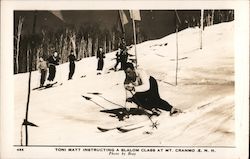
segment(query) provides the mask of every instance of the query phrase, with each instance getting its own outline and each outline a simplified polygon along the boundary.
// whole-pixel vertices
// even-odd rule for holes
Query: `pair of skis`
[[[123,133],[124,133],[134,130],[144,127],[145,126],[141,126],[130,128],[128,128],[126,127],[132,125],[130,124],[131,125],[119,126],[111,128],[107,128],[99,127],[98,125],[97,129],[101,132],[105,132],[113,130],[117,130]],[[93,93],[87,93],[90,94],[96,95],[111,103],[120,107],[124,107],[107,99],[101,96],[100,97],[101,93],[95,92]],[[94,101],[93,101],[91,97],[83,96],[81,97],[86,98],[84,99],[88,100],[94,103],[100,107],[104,109],[106,108],[103,107],[99,104]]]
[[[56,82],[42,86],[37,87],[32,89],[33,90],[40,90],[50,88],[54,86],[54,85],[58,83],[59,82]],[[62,84],[63,83],[59,84],[62,85]]]
[[[97,127],[97,128],[99,131],[104,132],[110,131],[113,130],[118,130],[118,131],[123,133],[130,132],[130,131],[138,129],[143,127],[145,126],[141,126],[130,128],[126,128],[126,126],[123,126],[119,127],[107,128]]]
[[[117,130],[122,133],[125,133],[135,130],[145,127],[146,124],[145,123],[143,124],[139,124],[141,125],[136,124],[132,124],[128,125],[120,126],[110,128],[106,128],[100,127],[98,125],[97,129],[101,132],[105,132],[115,130]],[[159,124],[157,121],[152,124],[154,125],[151,125],[152,129],[157,128],[157,127]],[[137,125],[139,126],[136,126]]]
[[[141,125],[142,126],[130,127],[129,128],[127,127],[132,125],[126,125],[124,126],[117,126],[112,128],[108,128],[98,127],[96,128],[101,132],[106,132],[112,130],[117,130],[123,133],[129,132],[140,128],[145,127]],[[91,93],[87,93],[90,94],[96,95],[111,103],[120,107],[124,108],[125,107],[121,105],[113,102],[101,96],[101,93],[95,92]],[[83,96],[82,94],[82,97],[94,103],[100,107],[104,109],[105,109],[105,108],[101,106],[101,105],[92,100],[91,97]],[[151,118],[151,117],[148,116],[148,114],[145,114],[149,117],[148,118],[152,124],[152,128],[158,128],[156,127],[160,124],[157,122],[153,122]]]

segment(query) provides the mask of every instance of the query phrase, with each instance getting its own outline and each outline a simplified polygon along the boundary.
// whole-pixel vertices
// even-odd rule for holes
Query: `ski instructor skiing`
[[[152,111],[153,114],[156,113],[159,115],[158,113],[160,113],[159,109],[163,110],[170,111],[170,117],[174,114],[179,114],[177,113],[183,112],[179,109],[175,108],[166,101],[160,98],[160,96],[158,90],[158,86],[157,82],[154,77],[148,75],[143,71],[139,69],[135,70],[135,69],[132,63],[126,63],[125,69],[124,69],[126,76],[124,83],[124,85],[127,94],[129,91],[132,96],[132,97],[126,99],[127,102],[132,102],[136,104],[139,107]]]

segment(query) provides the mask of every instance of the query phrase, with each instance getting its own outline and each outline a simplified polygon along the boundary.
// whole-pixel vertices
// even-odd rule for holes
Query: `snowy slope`
[[[199,28],[189,28],[178,33],[178,48],[179,54],[178,67],[178,85],[175,87],[176,45],[176,34],[172,34],[161,39],[154,40],[145,42],[137,45],[138,62],[139,67],[143,69],[158,80],[159,89],[161,97],[176,107],[182,109],[187,112],[174,117],[170,117],[168,112],[164,112],[158,117],[152,118],[159,123],[158,129],[150,129],[150,122],[145,115],[135,115],[124,121],[119,122],[117,118],[110,117],[108,113],[101,112],[99,110],[120,108],[120,106],[115,105],[105,100],[106,99],[123,106],[125,103],[125,92],[122,84],[125,76],[122,71],[106,73],[115,63],[115,51],[106,55],[104,71],[102,75],[96,75],[96,67],[97,61],[95,57],[84,59],[76,63],[76,71],[72,80],[67,81],[68,71],[68,63],[58,66],[56,80],[63,84],[52,88],[39,91],[32,91],[31,96],[29,114],[29,121],[33,122],[40,127],[29,127],[29,145],[164,145],[178,145],[233,146],[235,134],[234,125],[234,54],[233,42],[234,22],[220,24],[205,28],[203,35],[203,49],[199,50],[200,44]],[[28,74],[21,74],[15,75],[15,144],[20,146],[20,132],[21,124],[25,116]],[[97,130],[97,126],[113,126],[134,123],[143,123],[145,127],[126,133],[120,133],[115,130],[103,133],[101,133]],[[39,75],[37,71],[32,73],[32,88],[39,86]],[[101,106],[83,98],[82,95],[90,97]],[[88,94],[90,92],[98,92],[102,93],[101,97],[96,95]],[[132,48],[129,53],[134,54],[134,48]],[[82,74],[87,76],[81,79]]]

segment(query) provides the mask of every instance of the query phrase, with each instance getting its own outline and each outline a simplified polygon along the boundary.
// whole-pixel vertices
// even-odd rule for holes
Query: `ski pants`
[[[116,69],[118,65],[121,61],[122,60],[118,59],[117,58],[116,63],[114,67]]]
[[[49,74],[48,81],[53,81],[55,77],[56,73],[56,66],[52,65],[50,65],[49,68]]]
[[[97,70],[102,70],[104,65],[104,61],[101,57],[100,59],[99,57],[98,62]]]
[[[158,85],[156,80],[151,75],[149,80],[150,84],[150,89],[148,91],[142,92],[138,92],[133,95],[132,100],[135,103],[139,106],[149,110],[152,110],[154,108],[162,109],[163,110],[170,111],[172,108],[172,106],[166,101],[160,98],[158,90]]]
[[[47,70],[45,69],[41,69],[41,75],[40,82],[40,86],[43,86],[46,78],[47,72]]]
[[[125,57],[121,57],[121,68],[123,71],[125,67],[127,62],[127,58]]]
[[[69,72],[68,79],[72,79],[73,75],[75,71],[75,63],[70,62],[69,67]]]

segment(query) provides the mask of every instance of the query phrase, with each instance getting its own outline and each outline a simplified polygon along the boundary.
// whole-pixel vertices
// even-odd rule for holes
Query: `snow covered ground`
[[[161,39],[154,40],[145,42],[137,45],[138,63],[140,68],[144,69],[147,73],[155,77],[158,81],[159,89],[161,97],[176,107],[182,109],[186,112],[173,117],[169,117],[169,112],[164,112],[159,116],[151,119],[159,122],[157,130],[150,127],[151,123],[145,115],[134,115],[125,121],[121,121],[107,113],[99,111],[106,109],[115,109],[120,107],[109,102],[105,99],[121,105],[125,105],[125,92],[123,86],[124,72],[120,71],[107,73],[109,69],[115,64],[115,52],[109,53],[106,56],[103,75],[96,75],[96,69],[97,61],[95,57],[84,59],[76,63],[76,71],[72,80],[67,81],[68,71],[68,62],[57,67],[57,73],[56,80],[63,84],[49,89],[31,91],[31,96],[29,112],[29,121],[38,125],[40,127],[29,127],[29,145],[141,145],[139,146],[148,145],[172,146],[176,145],[195,146],[235,146],[234,109],[234,33],[234,22],[229,22],[206,27],[203,33],[203,49],[199,50],[200,44],[199,28],[189,28],[178,33],[178,49],[179,53],[178,68],[178,84],[175,86],[176,46],[176,34],[172,34]],[[20,132],[26,109],[28,73],[15,75],[15,144],[20,146]],[[144,126],[144,127],[126,133],[122,133],[116,130],[105,132],[100,132],[96,126],[109,127],[129,124],[131,123],[137,123]],[[32,79],[31,88],[39,86],[39,73],[36,71],[32,73]],[[102,106],[101,107],[89,100],[84,99],[82,95],[90,97],[94,101]],[[88,92],[97,92],[102,93],[101,97]],[[134,48],[132,48],[129,53],[134,54]],[[80,78],[85,74],[86,78]],[[26,136],[23,130],[23,138]]]

